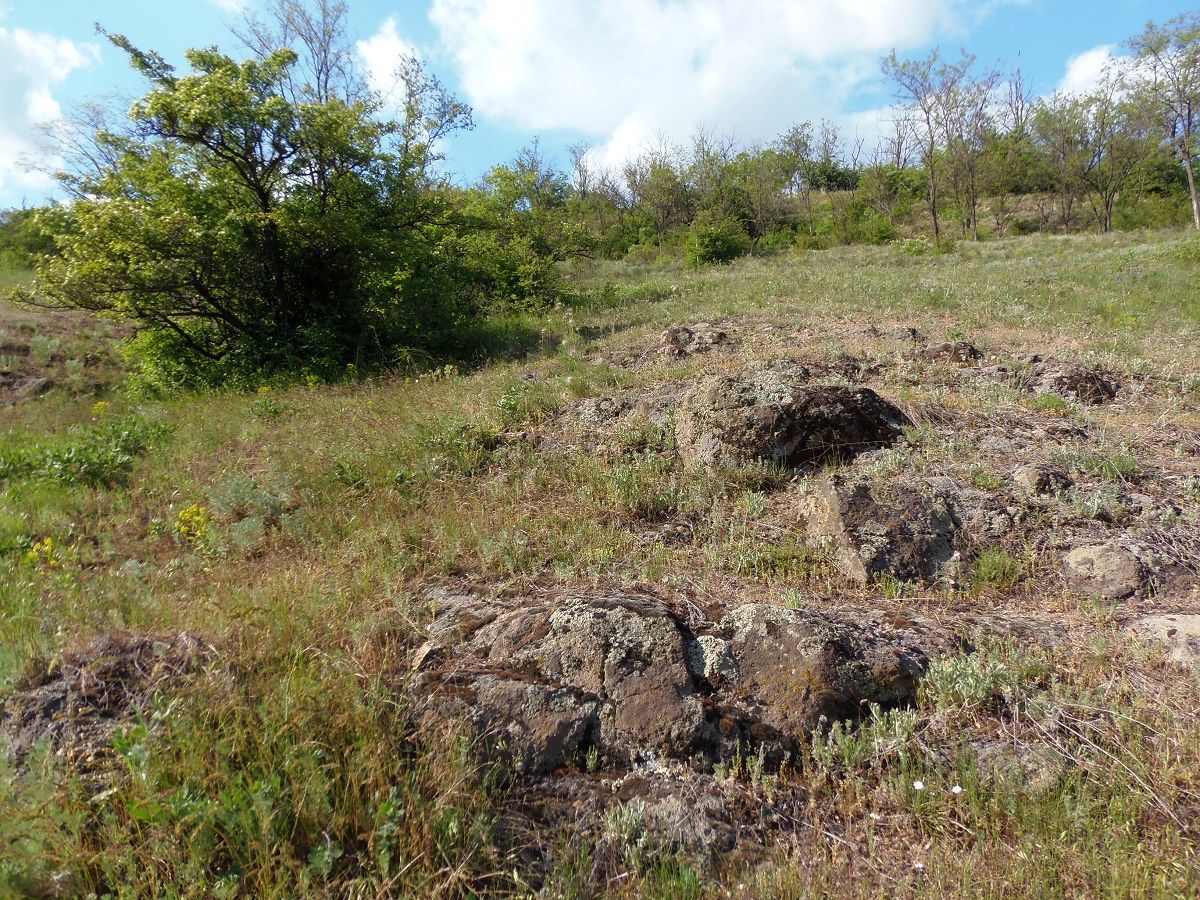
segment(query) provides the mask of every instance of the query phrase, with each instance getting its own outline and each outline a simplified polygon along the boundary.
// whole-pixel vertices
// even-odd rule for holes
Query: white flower
[[[923,781],[915,780],[913,783],[913,789],[917,791],[923,791],[925,786]]]
[[[913,861],[912,868],[917,871],[923,871],[925,868],[924,864],[920,861]]]
[[[951,788],[951,792],[956,795],[963,793],[963,789],[960,785],[955,785]]]

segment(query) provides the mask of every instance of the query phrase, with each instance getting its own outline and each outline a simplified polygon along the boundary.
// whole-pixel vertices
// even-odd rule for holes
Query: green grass
[[[849,586],[822,550],[806,544],[784,474],[753,466],[719,475],[673,462],[670,430],[642,421],[604,436],[603,447],[543,446],[538,438],[575,399],[708,370],[709,359],[631,373],[583,358],[593,350],[645,346],[664,325],[738,315],[825,329],[841,343],[849,327],[883,320],[982,337],[997,346],[1045,345],[1066,332],[1100,359],[1152,361],[1155,371],[1200,372],[1194,264],[1178,255],[1179,234],[1007,239],[930,256],[881,247],[786,254],[704,271],[600,264],[577,271],[574,308],[546,316],[541,350],[525,361],[343,385],[145,401],[116,392],[98,413],[94,396],[54,395],[0,414],[0,677],[12,678],[99,632],[193,632],[219,649],[216,663],[121,736],[116,749],[129,777],[97,803],[47,754],[26,778],[0,771],[0,894],[45,894],[57,876],[76,894],[235,896],[525,896],[544,884],[547,896],[1006,895],[1186,895],[1196,882],[1192,789],[1200,766],[1199,685],[1159,658],[1109,637],[1044,653],[995,646],[933,675],[915,711],[881,711],[866,727],[836,729],[778,773],[757,772],[745,760],[720,763],[756,804],[784,809],[756,867],[703,867],[659,851],[635,812],[614,812],[598,825],[535,836],[554,852],[545,869],[529,865],[529,833],[510,827],[522,793],[501,771],[479,770],[456,735],[425,732],[410,719],[397,686],[427,614],[413,592],[430,577],[467,577],[520,589],[657,584],[695,598],[766,599],[810,608],[860,599],[941,615],[949,604],[1053,604],[1035,558],[988,546],[973,557],[964,594]],[[929,424],[909,431],[915,446],[874,462],[880,475],[950,473],[987,492],[1004,490],[1004,470],[975,463],[970,445]],[[896,377],[887,392],[959,414],[1051,422],[1066,410],[1008,393],[911,386]],[[1063,460],[1107,491],[1154,468],[1146,452],[1115,442]],[[1045,788],[1032,793],[1027,778],[990,771],[985,748],[997,741],[1047,749],[1055,761]],[[135,446],[111,438],[108,422],[159,422],[162,428]],[[1195,395],[1154,388],[1182,425],[1196,425]],[[629,875],[597,885],[592,873],[616,859]],[[1076,501],[1099,515],[1109,501],[1080,492]],[[30,551],[49,537],[58,562]],[[1118,280],[1133,255],[1143,277]],[[203,522],[203,540],[179,524]]]

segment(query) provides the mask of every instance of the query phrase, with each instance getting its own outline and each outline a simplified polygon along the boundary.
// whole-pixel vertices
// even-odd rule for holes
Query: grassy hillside
[[[699,272],[594,265],[570,272],[578,302],[544,317],[538,345],[525,359],[335,385],[146,401],[121,392],[112,324],[0,310],[7,405],[0,410],[0,673],[14,691],[49,682],[61,653],[101,635],[148,635],[167,645],[184,631],[205,645],[203,663],[164,684],[116,734],[113,765],[99,775],[48,745],[0,775],[0,893],[229,896],[526,895],[704,896],[942,894],[1182,895],[1194,890],[1200,686],[1193,673],[1122,632],[1139,611],[1188,608],[1186,596],[1108,603],[1065,592],[1053,543],[997,540],[953,587],[850,583],[798,526],[793,506],[804,477],[753,465],[719,472],[676,462],[669,433],[651,423],[581,440],[570,413],[579,399],[641,391],[779,356],[881,365],[862,377],[914,420],[909,449],[872,461],[876,474],[945,475],[996,492],[1020,458],[984,450],[958,427],[1075,424],[1096,438],[1083,450],[1058,452],[1081,486],[1048,528],[1083,528],[1135,489],[1173,499],[1177,542],[1191,553],[1200,530],[1200,289],[1200,247],[1193,237],[1174,233],[1007,239],[936,255],[923,242],[768,257]],[[431,612],[421,590],[435,579],[508,594],[636,588],[684,597],[704,610],[751,599],[819,610],[855,601],[941,620],[956,614],[1024,617],[1072,636],[1050,647],[996,639],[927,679],[918,704],[815,739],[806,757],[772,773],[738,757],[718,766],[748,808],[775,810],[757,845],[710,866],[679,853],[658,853],[636,816],[615,812],[559,828],[538,791],[498,767],[480,767],[465,736],[414,722],[401,685]],[[1127,391],[1115,406],[1086,407],[907,359],[887,327],[914,326],[932,341],[968,340],[995,361],[1031,354],[1085,361],[1117,375]],[[668,324],[719,321],[738,337],[731,349],[676,360],[647,353]],[[1026,770],[985,778],[980,745],[1026,747]],[[33,395],[16,393],[31,376],[49,380]]]

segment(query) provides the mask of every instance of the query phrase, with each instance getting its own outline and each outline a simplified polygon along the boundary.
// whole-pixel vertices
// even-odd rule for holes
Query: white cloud
[[[248,0],[208,0],[214,5],[226,12],[232,14],[240,14],[245,11],[248,5]]]
[[[357,42],[356,49],[364,65],[369,86],[387,99],[397,87],[397,68],[406,57],[419,58],[419,53],[416,47],[399,35],[395,18],[390,16],[382,24],[377,32],[369,38]]]
[[[891,49],[919,47],[948,32],[960,35],[982,7],[968,0],[671,0],[609,0],[603,3],[578,0],[433,0],[430,17],[457,69],[463,91],[479,114],[530,130],[583,131],[606,144],[600,155],[615,161],[657,133],[681,141],[701,122],[735,134],[742,140],[768,139],[798,120],[839,117],[859,88],[878,86],[880,57]]]
[[[1098,86],[1105,73],[1117,58],[1113,54],[1113,44],[1104,44],[1069,58],[1067,62],[1064,76],[1056,89],[1062,93],[1074,96],[1081,96],[1088,93]]]
[[[51,185],[46,175],[28,171],[27,161],[43,153],[38,137],[38,126],[61,117],[61,109],[52,92],[74,71],[90,65],[99,60],[99,49],[92,44],[80,44],[48,34],[0,27],[0,190],[29,189],[44,191]]]

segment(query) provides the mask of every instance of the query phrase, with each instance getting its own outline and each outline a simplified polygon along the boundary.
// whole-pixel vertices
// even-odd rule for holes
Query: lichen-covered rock
[[[965,341],[955,341],[927,345],[906,354],[908,358],[931,362],[948,362],[963,365],[971,365],[983,359],[983,354],[973,345]]]
[[[549,773],[566,761],[580,756],[583,750],[593,742],[600,708],[599,699],[584,692],[491,673],[484,673],[477,676],[457,679],[457,691],[451,691],[436,704],[440,716],[455,713],[486,743],[492,757],[509,761],[515,771],[529,776]]]
[[[506,736],[540,743],[538,750],[519,752],[497,748],[530,771],[545,772],[561,764],[584,743],[595,743],[605,754],[626,759],[648,754],[685,757],[699,744],[706,722],[687,662],[686,637],[668,611],[655,601],[635,596],[572,598],[553,604],[523,604],[510,608],[493,603],[491,616],[480,611],[488,603],[477,598],[452,596],[440,599],[440,613],[430,627],[431,639],[445,642],[450,635],[459,635],[460,642],[444,650],[445,663],[416,673],[434,695],[429,704],[434,718],[462,718],[489,745]],[[541,688],[516,689],[520,680]],[[515,730],[497,726],[511,717]],[[546,693],[548,686],[570,693]]]
[[[506,602],[443,594],[430,630],[430,641],[415,654],[409,692],[429,727],[452,720],[466,726],[486,755],[508,759],[521,775],[544,775],[573,760],[580,764],[592,748],[605,760],[630,763],[717,758],[747,744],[764,744],[774,760],[807,740],[821,723],[859,716],[866,704],[907,702],[915,697],[916,683],[933,655],[957,650],[961,643],[945,630],[916,619],[898,623],[870,610],[832,615],[755,603],[732,610],[718,625],[697,636],[677,622],[659,600],[639,595],[578,596],[545,601]],[[495,614],[481,613],[490,604]]]
[[[609,423],[621,417],[629,412],[633,405],[631,401],[622,397],[594,397],[583,399],[576,404],[574,410],[575,417],[582,423],[586,425],[601,425]]]
[[[1056,395],[1090,405],[1098,405],[1112,401],[1116,397],[1119,387],[1116,381],[1099,370],[1076,363],[1058,363],[1054,364],[1036,364],[1029,374],[1029,384],[1036,393]]]
[[[870,389],[823,385],[794,385],[780,380],[777,373],[753,371],[746,377],[717,377],[703,381],[684,396],[677,415],[675,434],[680,453],[686,461],[712,465],[739,464],[757,460],[795,467],[851,457],[864,450],[892,444],[902,436],[902,427],[910,422],[900,410]]]
[[[1073,590],[1086,596],[1115,600],[1130,597],[1142,589],[1146,578],[1146,573],[1142,563],[1132,552],[1114,542],[1078,547],[1067,554],[1064,560],[1064,568],[1068,585]]]
[[[919,482],[878,484],[861,475],[831,475],[816,479],[801,509],[810,534],[830,544],[841,569],[854,580],[867,583],[884,574],[903,581],[929,580],[937,576],[942,567],[956,558],[956,541],[962,525],[953,494],[937,485]]]
[[[727,332],[706,322],[689,325],[678,325],[668,328],[660,338],[660,351],[669,357],[679,359],[708,351],[715,347],[730,342]]]
[[[537,661],[545,677],[604,698],[600,716],[600,744],[607,752],[619,754],[621,750],[660,752],[672,756],[687,755],[705,726],[704,710],[694,689],[686,657],[685,639],[675,621],[661,604],[639,597],[573,598],[551,614],[548,634],[520,657]]]
[[[1032,497],[1063,494],[1072,487],[1073,481],[1066,469],[1061,466],[1048,463],[1029,463],[1018,467],[1012,474],[1012,479],[1016,486],[1025,494]]]
[[[722,711],[750,741],[768,743],[785,750],[806,739],[821,723],[857,717],[868,703],[891,704],[913,700],[919,678],[928,668],[929,652],[914,635],[899,629],[867,628],[807,611],[766,604],[750,604],[732,611],[719,623],[718,632],[733,663],[733,676],[717,681],[718,692],[724,701]]]

